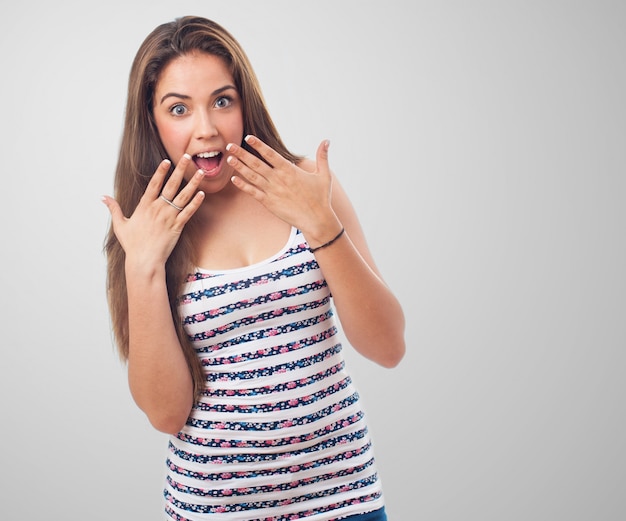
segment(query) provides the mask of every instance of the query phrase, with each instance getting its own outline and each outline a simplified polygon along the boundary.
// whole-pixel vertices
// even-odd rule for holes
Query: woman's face
[[[216,193],[226,186],[234,172],[226,162],[226,144],[231,143],[241,144],[243,136],[243,121],[241,100],[230,71],[222,59],[214,55],[201,52],[194,52],[174,59],[164,68],[156,85],[153,103],[153,111],[159,135],[171,161],[176,164],[186,152],[193,158],[185,174],[185,179],[190,179],[197,169],[202,169],[205,174],[201,189],[208,193]]]

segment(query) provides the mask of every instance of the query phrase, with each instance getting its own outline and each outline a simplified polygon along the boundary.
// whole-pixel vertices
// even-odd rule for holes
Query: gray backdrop
[[[2,359],[0,370],[2,409],[0,490],[2,519],[159,520],[166,436],[154,431],[129,397],[124,368],[114,353],[105,300],[103,242],[109,216],[99,197],[111,191],[130,63],[140,42],[155,25],[185,14],[205,15],[223,24],[240,40],[255,66],[277,126],[291,149],[312,156],[321,139],[331,138],[331,164],[352,197],[381,270],[406,310],[408,353],[401,366],[388,371],[349,353],[349,363],[366,402],[391,521],[622,519],[626,516],[624,422],[626,322],[625,174],[626,154],[626,4],[618,1],[250,1],[170,1],[44,2],[2,2],[0,113],[2,171],[0,215],[2,230]]]

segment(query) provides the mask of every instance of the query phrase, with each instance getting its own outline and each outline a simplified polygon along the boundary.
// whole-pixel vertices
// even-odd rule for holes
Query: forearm
[[[404,330],[405,326],[404,314],[398,301],[388,287],[375,271],[370,267],[352,243],[348,234],[344,233],[340,238],[331,245],[314,252],[330,289],[346,338],[354,348],[364,356],[385,367],[395,367],[405,354]]]
[[[164,268],[147,271],[142,267],[136,268],[127,263],[126,269],[129,309],[129,351],[128,366],[129,384],[132,395],[138,406],[144,411],[155,428],[164,432],[174,433],[180,430],[188,417],[193,401],[193,386],[190,372],[176,333],[169,305]]]

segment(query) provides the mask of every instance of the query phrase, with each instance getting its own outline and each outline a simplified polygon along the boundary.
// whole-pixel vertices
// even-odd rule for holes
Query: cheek
[[[187,134],[178,126],[157,123],[157,130],[162,143],[169,157],[172,161],[177,162],[185,151],[187,140]]]
[[[243,138],[244,127],[242,115],[240,111],[239,113],[226,114],[221,123],[222,133],[227,140],[228,141],[232,141],[237,144],[240,144]]]

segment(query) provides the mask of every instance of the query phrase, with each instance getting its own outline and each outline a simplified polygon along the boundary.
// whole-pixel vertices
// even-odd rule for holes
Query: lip
[[[203,171],[205,177],[216,177],[221,171],[225,156],[224,152],[220,150],[208,150],[206,151],[201,151],[196,154],[192,155],[192,160],[197,168]],[[208,153],[215,152],[219,154],[212,157],[217,157],[217,162],[216,166],[210,169],[205,168],[198,161],[202,159],[197,156],[200,154]]]

